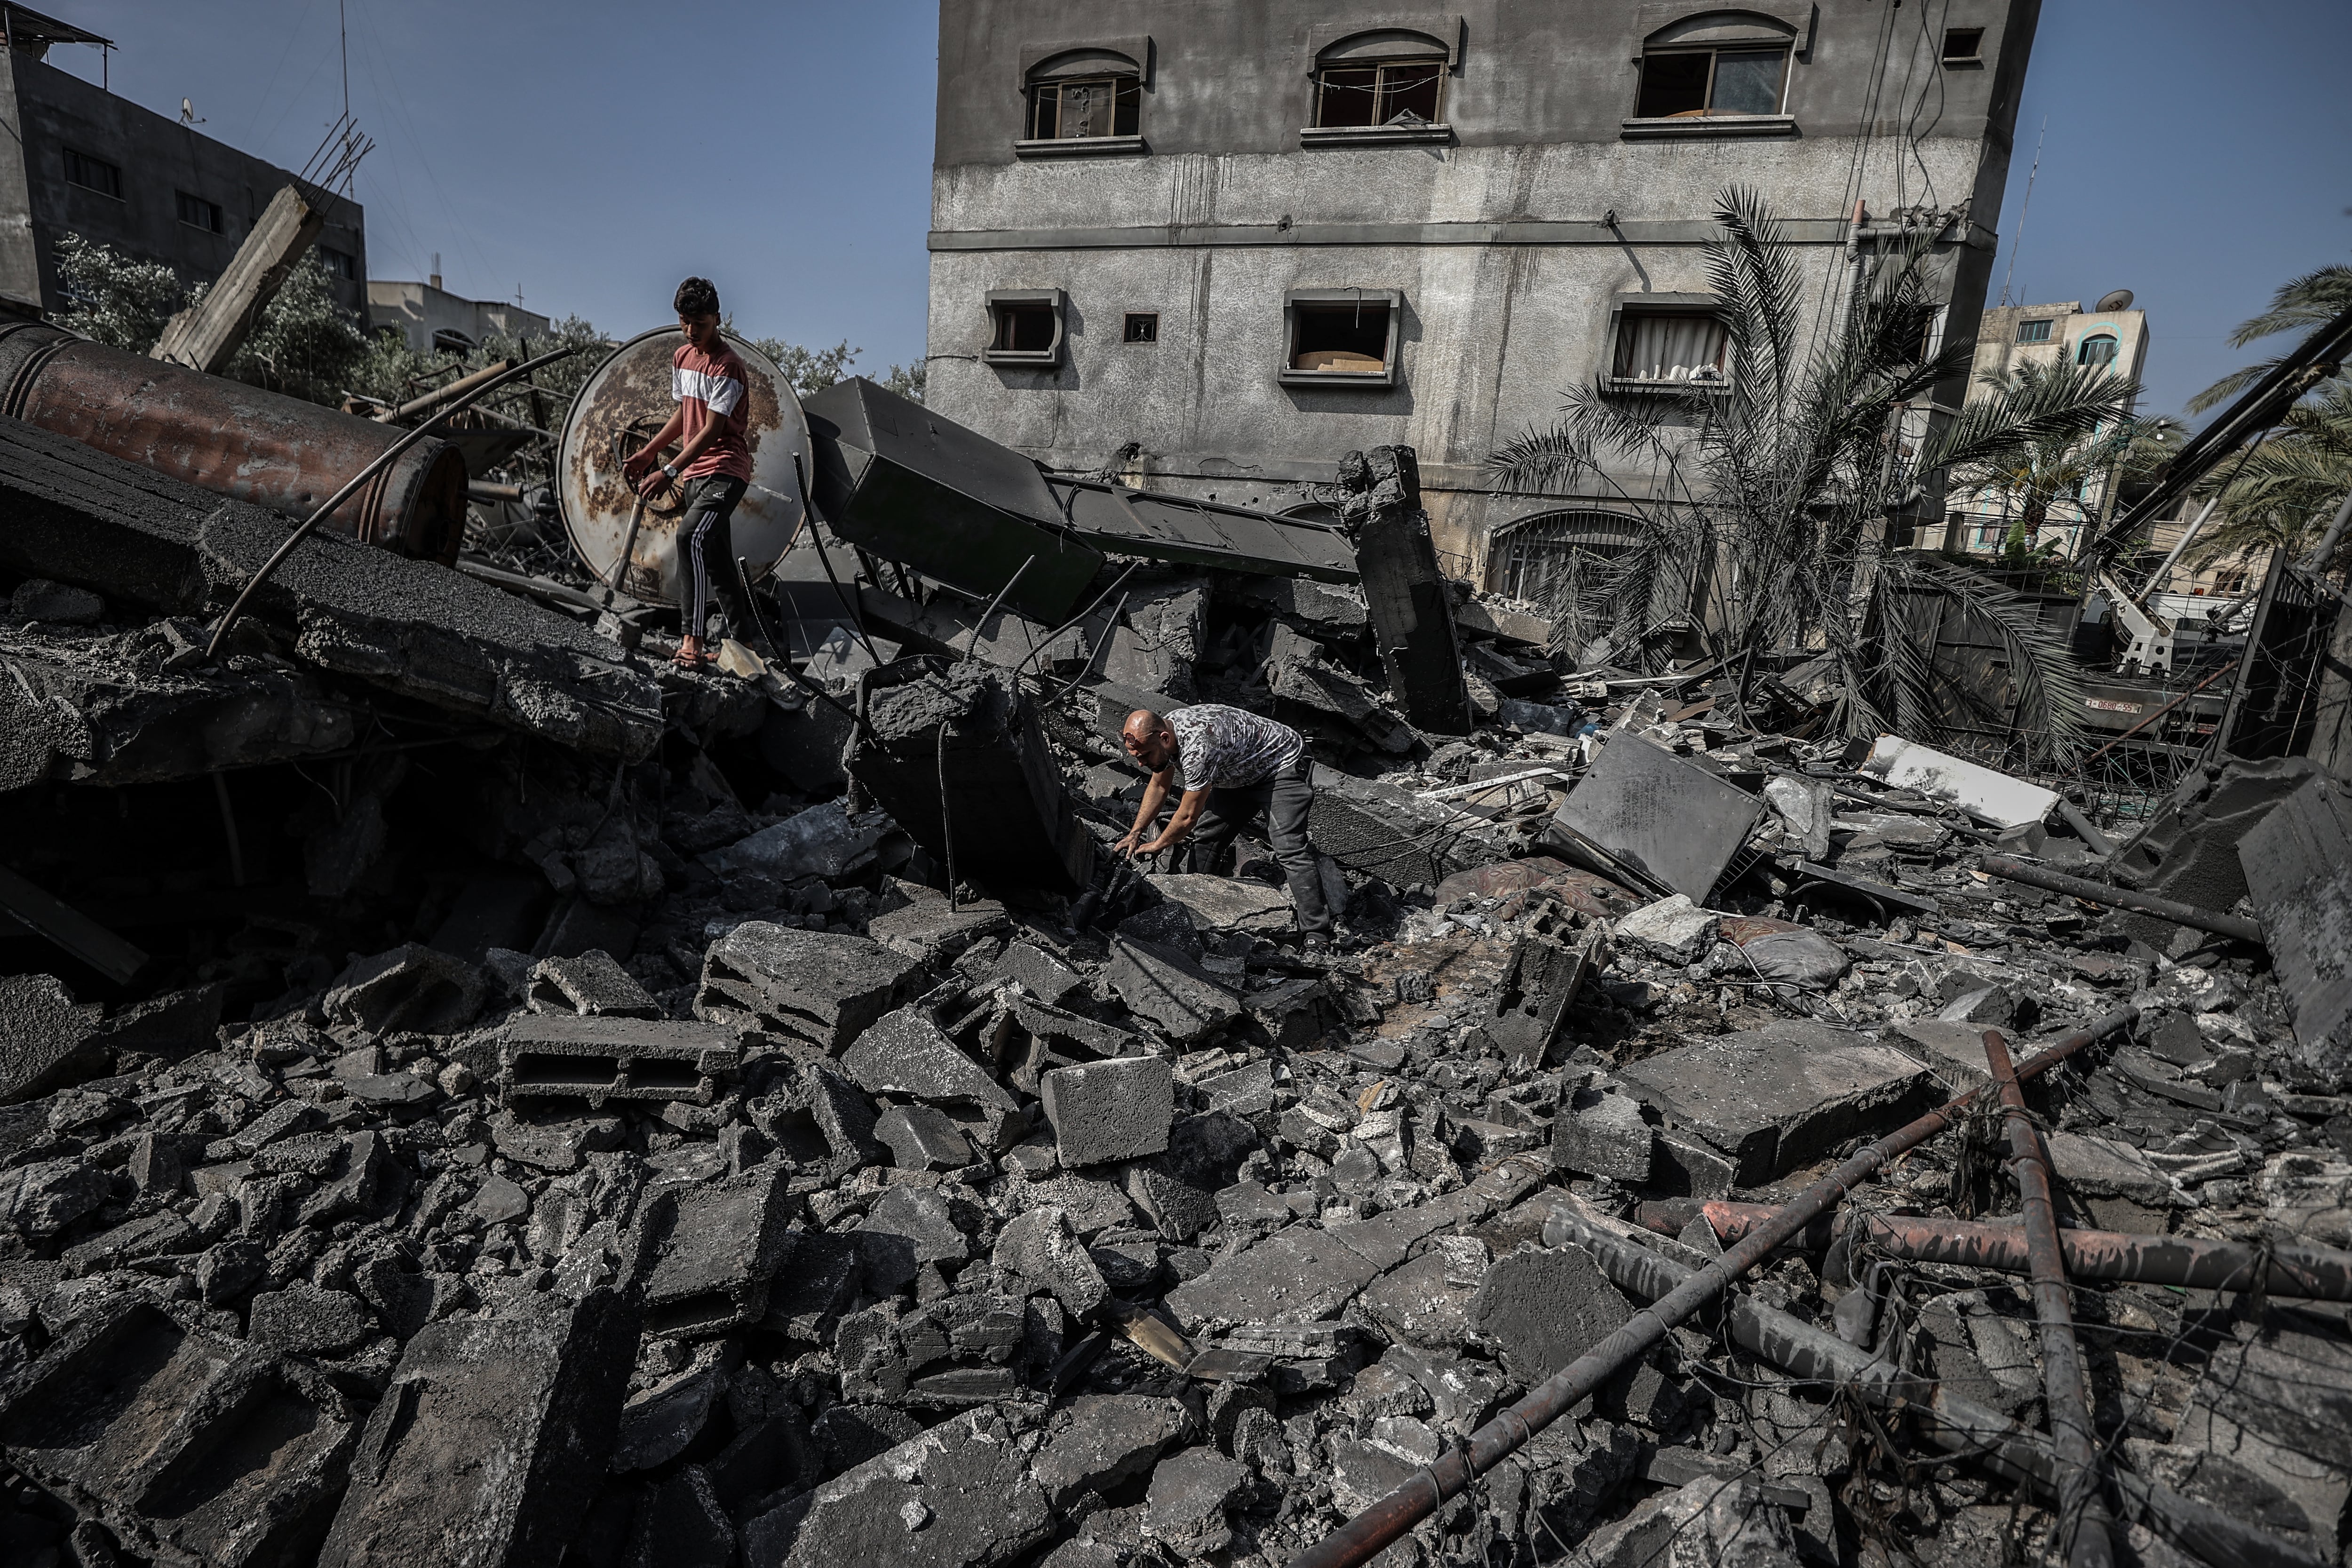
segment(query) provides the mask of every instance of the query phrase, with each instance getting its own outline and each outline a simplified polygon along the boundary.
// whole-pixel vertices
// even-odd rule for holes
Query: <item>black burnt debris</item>
[[[2200,763],[2147,817],[2071,829],[2082,802],[1916,742],[1848,743],[1817,658],[1584,666],[1536,608],[1469,593],[1436,575],[1410,450],[1351,457],[1310,571],[1264,519],[1225,556],[1207,523],[1146,560],[1121,502],[1087,491],[1084,569],[1005,594],[1036,529],[953,561],[890,475],[940,486],[938,454],[881,440],[818,463],[845,581],[770,594],[716,674],[673,669],[662,627],[588,579],[448,568],[329,537],[303,545],[209,663],[208,633],[284,522],[8,420],[0,425],[0,1524],[6,1563],[880,1565],[1465,1564],[1969,1564],[2062,1556],[2095,1491],[2119,1558],[2164,1567],[2340,1563],[2352,1525],[2352,1058],[2346,1045],[2347,785],[2300,761]],[[1298,728],[1316,759],[1312,832],[1337,942],[1303,946],[1272,850],[1244,835],[1226,866],[1153,865],[1118,854],[1144,784],[1116,736],[1129,710],[1202,700],[1251,708]],[[2096,1459],[2086,1480],[2053,1443],[2043,1346],[1986,1032],[2035,1074],[2021,1091],[2050,1173]],[[1978,1095],[1759,1258],[1738,1251],[1821,1177],[1971,1092]],[[2225,916],[2219,932],[2000,875],[2017,863]],[[1578,1368],[1605,1363],[1549,1423],[1496,1419]],[[1738,1279],[1652,1332],[1650,1307],[1713,1268]],[[1360,1552],[1328,1540],[1367,1510],[1395,1526]]]

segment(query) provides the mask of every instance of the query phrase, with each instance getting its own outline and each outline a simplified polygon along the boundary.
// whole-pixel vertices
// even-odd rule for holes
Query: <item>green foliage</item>
[[[891,364],[881,384],[886,389],[917,403],[923,403],[927,392],[928,366],[926,362],[919,360],[910,365]]]
[[[1911,400],[1964,368],[1974,345],[1957,342],[1927,355],[1927,330],[1939,305],[1926,234],[1877,259],[1869,284],[1835,322],[1817,328],[1804,317],[1808,288],[1798,247],[1780,239],[1776,219],[1757,193],[1735,186],[1717,198],[1718,237],[1708,244],[1709,284],[1734,349],[1728,386],[1629,394],[1604,376],[1567,395],[1560,418],[1490,455],[1488,468],[1507,489],[1555,492],[1580,479],[1615,492],[1648,526],[1577,611],[1589,624],[1608,629],[1614,658],[1642,659],[1647,628],[1705,596],[1704,636],[1725,659],[1786,647],[1824,646],[1842,669],[1845,731],[1933,736],[1968,721],[1980,699],[1935,666],[1923,627],[1943,612],[1966,616],[1999,643],[2010,665],[2008,721],[2062,740],[2080,722],[2078,670],[2031,605],[1984,578],[1921,554],[1887,555],[1883,543],[1888,520],[1916,507],[1930,481],[1959,464],[2003,461],[2031,439],[2076,441],[2128,415],[2134,384],[2111,376],[2001,389],[1932,433]],[[1643,473],[1645,495],[1633,497],[1612,475]]]
[[[289,272],[226,370],[236,379],[315,402],[339,405],[352,368],[367,354],[368,342],[359,320],[334,298],[333,282],[314,249]],[[200,303],[209,286],[202,285],[190,292],[190,307]]]
[[[2222,464],[2193,492],[2197,498],[2220,497],[2213,519],[2188,552],[2192,562],[2200,564],[2240,552],[2274,546],[2296,555],[2312,547],[2352,488],[2352,385],[2338,377],[2323,384],[2317,394],[2291,408],[2283,419],[2283,429],[2243,458]]]
[[[2352,307],[2352,267],[2337,263],[2289,280],[2276,291],[2270,310],[2240,324],[2228,339],[2232,347],[2242,347],[2283,331],[2307,332]],[[2189,400],[2189,412],[2200,413],[2225,403],[2250,387],[2279,364],[2284,356],[2274,356],[2227,374]]]
[[[56,262],[68,309],[57,318],[58,325],[96,342],[138,353],[146,353],[160,338],[168,318],[180,308],[182,290],[176,273],[163,263],[137,261],[103,245],[67,233],[57,243]]]
[[[747,340],[774,363],[798,396],[806,397],[833,385],[852,374],[854,363],[863,351],[844,341],[832,347],[812,350],[773,337]],[[879,382],[885,388],[919,403],[923,400],[927,367],[919,361],[913,367],[891,364]]]
[[[1989,433],[1985,456],[1954,473],[1949,489],[1954,495],[1998,498],[2012,521],[2003,553],[2021,561],[2028,552],[2043,547],[2040,533],[2060,503],[2073,502],[2087,521],[2096,508],[2084,498],[2095,487],[2147,478],[2172,458],[2185,440],[2185,427],[2171,416],[2124,417],[2105,422],[2086,436],[2072,432],[2066,412],[2099,396],[2101,384],[2114,379],[2105,368],[2061,362],[2050,364],[2025,363],[1983,376],[1980,384],[1998,395],[1971,403],[1955,426]],[[2007,426],[2006,437],[1993,433]]]

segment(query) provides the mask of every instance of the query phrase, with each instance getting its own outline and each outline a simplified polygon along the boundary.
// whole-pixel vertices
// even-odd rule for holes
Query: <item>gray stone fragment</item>
[[[1028,1209],[1003,1226],[992,1256],[997,1269],[1024,1281],[1031,1290],[1047,1290],[1076,1317],[1089,1317],[1108,1299],[1108,1291],[1103,1274],[1070,1226],[1066,1211],[1042,1204]]]
[[[1461,1342],[1468,1330],[1467,1310],[1489,1268],[1487,1248],[1473,1237],[1446,1237],[1434,1239],[1426,1251],[1386,1274],[1366,1289],[1359,1299],[1360,1306],[1400,1341],[1440,1351]]]
[[[110,1194],[106,1174],[86,1160],[68,1158],[31,1163],[0,1173],[0,1215],[26,1235],[38,1238],[50,1237],[104,1203]]]
[[[758,1321],[765,1313],[770,1283],[792,1248],[793,1237],[786,1227],[791,1204],[788,1193],[789,1168],[781,1162],[771,1162],[730,1178],[688,1188],[669,1200],[673,1208],[663,1249],[645,1292],[645,1332],[654,1336],[704,1337]]]
[[[1622,1293],[1581,1247],[1524,1248],[1496,1259],[1467,1311],[1470,1329],[1521,1382],[1533,1385],[1550,1376],[1630,1321],[1632,1311]]]
[[[897,952],[925,965],[950,963],[983,938],[1002,935],[1009,923],[1003,906],[992,900],[965,900],[952,908],[945,898],[926,898],[873,917],[867,924],[868,936]]]
[[[1087,985],[1084,977],[1031,942],[1017,941],[1008,944],[988,971],[990,979],[1010,979],[1019,982],[1032,995],[1051,1007],[1064,1007],[1085,994]]]
[[[1234,931],[1270,935],[1288,931],[1294,923],[1294,912],[1287,890],[1273,889],[1258,882],[1209,874],[1171,874],[1148,877],[1147,880],[1166,900],[1180,909],[1202,933]]]
[[[619,1475],[655,1468],[679,1456],[700,1435],[713,1409],[723,1400],[728,1379],[726,1364],[715,1358],[683,1371],[629,1399],[623,1408],[610,1468]]]
[[[899,1007],[863,1031],[841,1056],[843,1068],[859,1087],[870,1093],[908,1096],[931,1104],[965,1105],[1012,1111],[1018,1104],[1002,1084],[955,1045],[920,1008]]]
[[[1120,937],[1114,940],[1107,980],[1133,1014],[1153,1025],[1179,1044],[1189,1044],[1206,1037],[1241,1016],[1242,1008],[1234,994],[1179,950],[1156,943],[1135,942]]]
[[[378,1035],[397,1030],[442,1035],[460,1033],[473,1021],[488,990],[481,972],[457,957],[412,942],[383,952],[353,960],[331,985],[320,1005],[331,1024],[353,1026]]]
[[[709,948],[694,1006],[696,1017],[761,1028],[772,1034],[802,1040],[835,1055],[878,1018],[903,1001],[919,981],[920,964],[877,942],[842,933],[818,932],[753,921],[736,927]]]
[[[741,1540],[746,1568],[993,1568],[1034,1549],[1052,1534],[1056,1517],[1010,1426],[992,1409],[977,1409],[935,1426],[748,1521]]]
[[[1720,916],[1700,907],[1685,895],[1676,894],[1628,913],[1615,926],[1616,940],[1668,963],[1685,965],[1698,962],[1713,950],[1720,927]]]
[[[1057,1153],[1064,1166],[1075,1168],[1156,1153],[1167,1148],[1173,1114],[1173,1074],[1167,1059],[1154,1056],[1110,1059],[1055,1069],[1041,1078],[1041,1098],[1045,1114],[1055,1131]]]
[[[0,975],[0,1103],[10,1103],[47,1091],[65,1080],[102,1070],[101,1008],[95,1005],[77,1005],[62,983],[49,974]]]
[[[551,957],[540,961],[530,973],[526,1000],[531,1012],[657,1019],[663,1016],[659,1004],[609,954],[599,948],[572,957]]]
[[[946,1171],[964,1168],[973,1163],[977,1157],[969,1140],[950,1118],[931,1105],[917,1103],[894,1107],[883,1112],[875,1124],[874,1136],[891,1151],[893,1164],[901,1169],[923,1171]]]
[[[1651,1181],[1654,1134],[1638,1100],[1616,1092],[1586,1089],[1578,1091],[1557,1109],[1552,1124],[1552,1160],[1558,1169],[1601,1176],[1643,1186]]]
[[[1209,1270],[1171,1291],[1164,1301],[1182,1331],[1194,1336],[1211,1329],[1237,1324],[1307,1324],[1334,1317],[1379,1271],[1372,1263],[1324,1231],[1294,1225],[1237,1254],[1220,1258]]]
[[[594,1291],[574,1303],[542,1296],[530,1317],[457,1320],[429,1324],[410,1340],[361,1438],[350,1484],[318,1559],[320,1568],[360,1568],[363,1564],[429,1563],[464,1568],[556,1562],[580,1525],[611,1455],[635,1350],[637,1323],[634,1306],[615,1292]]]
[[[1148,1469],[1169,1447],[1195,1436],[1198,1427],[1192,1412],[1177,1399],[1143,1395],[1090,1395],[1072,1401],[1066,1424],[1040,1448],[1032,1467],[1034,1477],[1056,1510],[1067,1510],[1087,1492],[1104,1491]]]
[[[1128,1195],[1151,1218],[1164,1237],[1188,1242],[1218,1218],[1216,1194],[1236,1181],[1240,1163],[1260,1142],[1254,1127],[1239,1117],[1220,1110],[1177,1121],[1171,1129],[1166,1151],[1129,1163],[1125,1173]]]
[[[194,1252],[201,1245],[193,1227],[178,1215],[167,1210],[134,1218],[65,1249],[60,1258],[69,1274],[79,1275],[132,1265],[148,1259]]]
[[[1186,1449],[1161,1460],[1154,1470],[1147,1499],[1146,1531],[1181,1558],[1192,1559],[1225,1551],[1234,1541],[1225,1510],[1248,1480],[1243,1466],[1205,1446]]]
[[[362,1300],[343,1290],[323,1289],[298,1280],[282,1289],[257,1294],[249,1307],[247,1338],[252,1342],[279,1352],[303,1355],[337,1354],[354,1348],[375,1333],[372,1315]]]
[[[868,1210],[860,1234],[869,1241],[867,1266],[877,1286],[889,1278],[900,1284],[912,1278],[917,1264],[961,1263],[972,1257],[971,1238],[957,1222],[949,1201],[936,1190],[910,1185],[894,1186]]]

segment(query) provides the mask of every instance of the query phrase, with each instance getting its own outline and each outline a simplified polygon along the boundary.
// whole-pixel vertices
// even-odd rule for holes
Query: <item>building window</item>
[[[1059,363],[1065,333],[1064,310],[1066,297],[1061,289],[990,290],[985,299],[991,320],[991,337],[981,357],[987,363],[1012,366],[1051,367]]]
[[[2076,363],[2082,366],[2104,366],[2112,364],[2117,356],[2118,340],[2111,334],[2096,334],[2081,340],[2077,347]]]
[[[2022,321],[2018,324],[2015,341],[2020,344],[2041,343],[2051,340],[2053,321],[2045,319]]]
[[[121,170],[113,163],[66,148],[63,154],[65,177],[68,183],[119,200],[122,199]]]
[[[358,262],[351,253],[321,245],[315,247],[323,266],[331,276],[346,280],[356,280],[358,277]]]
[[[223,233],[222,207],[217,204],[184,191],[175,193],[177,216],[180,223],[215,234]]]
[[[1730,353],[1727,328],[1710,312],[1627,310],[1619,315],[1612,373],[1612,381],[1635,385],[1670,385],[1677,387],[1722,387],[1729,384]]]
[[[1982,66],[1981,46],[1985,29],[1979,27],[1948,28],[1944,35],[1940,61],[1946,66]]]
[[[1286,356],[1279,380],[1287,384],[1389,386],[1396,385],[1397,351],[1402,296],[1398,290],[1342,289],[1292,290],[1286,298]]]
[[[1726,47],[1717,49],[1677,49],[1645,53],[1641,63],[1641,81],[1635,113],[1641,120],[1706,116],[1771,116],[1780,114],[1790,51],[1785,48]]]
[[[1314,127],[1320,129],[1429,125],[1441,122],[1441,92],[1447,67],[1442,57],[1352,65],[1326,65],[1315,72]]]
[[[1124,316],[1122,342],[1132,344],[1150,344],[1158,342],[1159,318],[1158,313],[1142,313],[1129,312]]]
[[[1038,82],[1031,87],[1027,140],[1047,142],[1137,137],[1139,133],[1140,82],[1134,75]]]

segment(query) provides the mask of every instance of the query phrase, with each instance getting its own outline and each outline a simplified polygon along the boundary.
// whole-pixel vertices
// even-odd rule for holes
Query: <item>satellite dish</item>
[[[2097,313],[2121,312],[2129,309],[2134,301],[2134,293],[2128,289],[2116,289],[2104,296],[2097,301],[2095,309]]]

